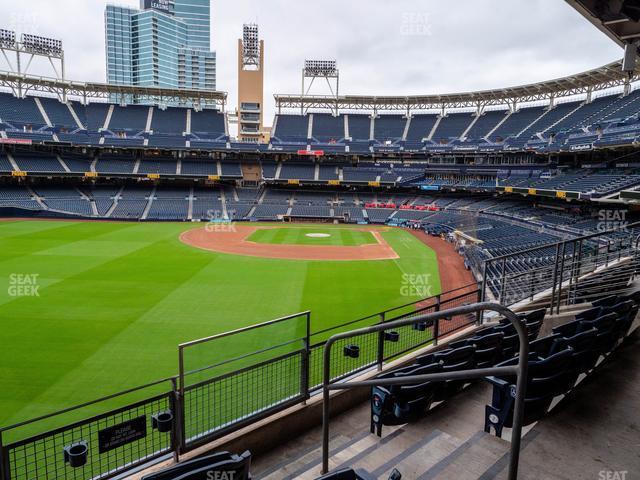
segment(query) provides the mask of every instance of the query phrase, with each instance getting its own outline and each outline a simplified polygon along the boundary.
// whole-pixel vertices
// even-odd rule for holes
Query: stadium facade
[[[114,5],[107,5],[105,12],[105,35],[108,83],[114,85],[127,85],[170,88],[216,90],[216,53],[211,51],[210,36],[210,2],[206,0],[179,0],[173,1],[141,0],[140,10]]]

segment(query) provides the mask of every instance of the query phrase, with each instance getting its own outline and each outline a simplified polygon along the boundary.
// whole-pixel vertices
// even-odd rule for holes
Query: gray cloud
[[[554,0],[461,0],[451,1],[421,0],[322,0],[314,2],[296,2],[289,0],[213,0],[213,42],[218,55],[218,88],[229,92],[231,105],[235,105],[237,40],[244,22],[258,21],[266,46],[266,105],[269,117],[274,112],[272,93],[298,93],[300,89],[300,69],[305,58],[336,58],[341,72],[341,89],[342,93],[390,95],[464,91],[518,85],[576,73],[611,61],[621,56],[621,50],[565,3]],[[106,2],[102,0],[30,0],[23,2],[0,0],[3,27],[62,38],[66,48],[68,77],[75,80],[104,81],[105,76],[103,12]],[[117,0],[120,4],[136,6],[137,0]],[[43,74],[46,69],[44,65],[37,65],[33,72]]]

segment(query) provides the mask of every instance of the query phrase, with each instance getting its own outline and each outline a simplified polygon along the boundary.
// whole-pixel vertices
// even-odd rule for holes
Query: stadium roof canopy
[[[608,36],[620,46],[624,46],[629,43],[634,43],[640,41],[640,0],[567,0],[565,1],[580,13],[600,30]]]
[[[640,79],[640,67],[630,76],[622,70],[621,60],[579,74],[548,81],[513,87],[472,92],[434,95],[410,96],[312,96],[275,94],[277,108],[296,108],[304,110],[312,109],[383,110],[408,111],[453,108],[483,108],[487,106],[502,105],[512,106],[522,103],[546,100],[550,101],[558,98],[584,94],[590,95],[592,92],[623,85]]]
[[[196,105],[210,105],[214,104],[222,107],[226,104],[227,92],[201,90],[197,89],[174,89],[168,88],[112,85],[101,83],[87,83],[6,72],[0,72],[0,87],[11,91],[17,96],[22,96],[31,91],[52,94],[63,100],[70,96],[83,99],[85,103],[91,98],[102,98],[109,99],[114,97],[122,99],[133,98],[137,100],[148,100],[159,104],[166,103],[186,103]]]

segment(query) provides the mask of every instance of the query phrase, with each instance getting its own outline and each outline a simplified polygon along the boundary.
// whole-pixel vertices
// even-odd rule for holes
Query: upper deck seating
[[[343,116],[334,116],[330,114],[313,114],[313,127],[312,136],[317,142],[330,144],[343,141],[345,137],[345,121]]]
[[[128,132],[137,133],[145,130],[149,113],[149,107],[138,105],[129,105],[125,107],[119,106],[115,106],[108,126],[108,130],[115,132]]]
[[[309,117],[300,115],[278,115],[276,122],[276,129],[273,136],[283,142],[288,142],[306,144],[308,137],[308,129]]]
[[[39,110],[33,98],[31,97],[20,99],[8,93],[0,93],[0,120],[4,122],[16,125],[21,125],[44,126],[46,123]]]
[[[151,130],[153,131],[154,135],[158,133],[168,134],[172,134],[175,136],[181,136],[186,131],[187,113],[187,109],[183,108],[175,108],[171,107],[164,110],[158,108],[154,108],[152,121],[151,124]]]

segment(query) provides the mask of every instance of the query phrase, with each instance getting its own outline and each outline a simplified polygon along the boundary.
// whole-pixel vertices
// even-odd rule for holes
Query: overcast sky
[[[304,59],[337,59],[341,74],[341,94],[391,95],[445,93],[511,86],[573,74],[616,60],[622,56],[622,50],[561,0],[320,0],[313,1],[275,0],[212,0],[213,45],[218,57],[218,89],[229,92],[230,104],[235,106],[237,38],[241,35],[243,23],[258,22],[266,45],[266,74],[265,99],[268,123],[274,110],[273,93],[299,93],[301,86],[301,69]],[[67,77],[74,80],[89,81],[105,81],[103,0],[0,0],[0,27],[63,39],[67,60]],[[138,0],[117,0],[117,4],[137,6]],[[46,73],[41,64],[32,73]]]

